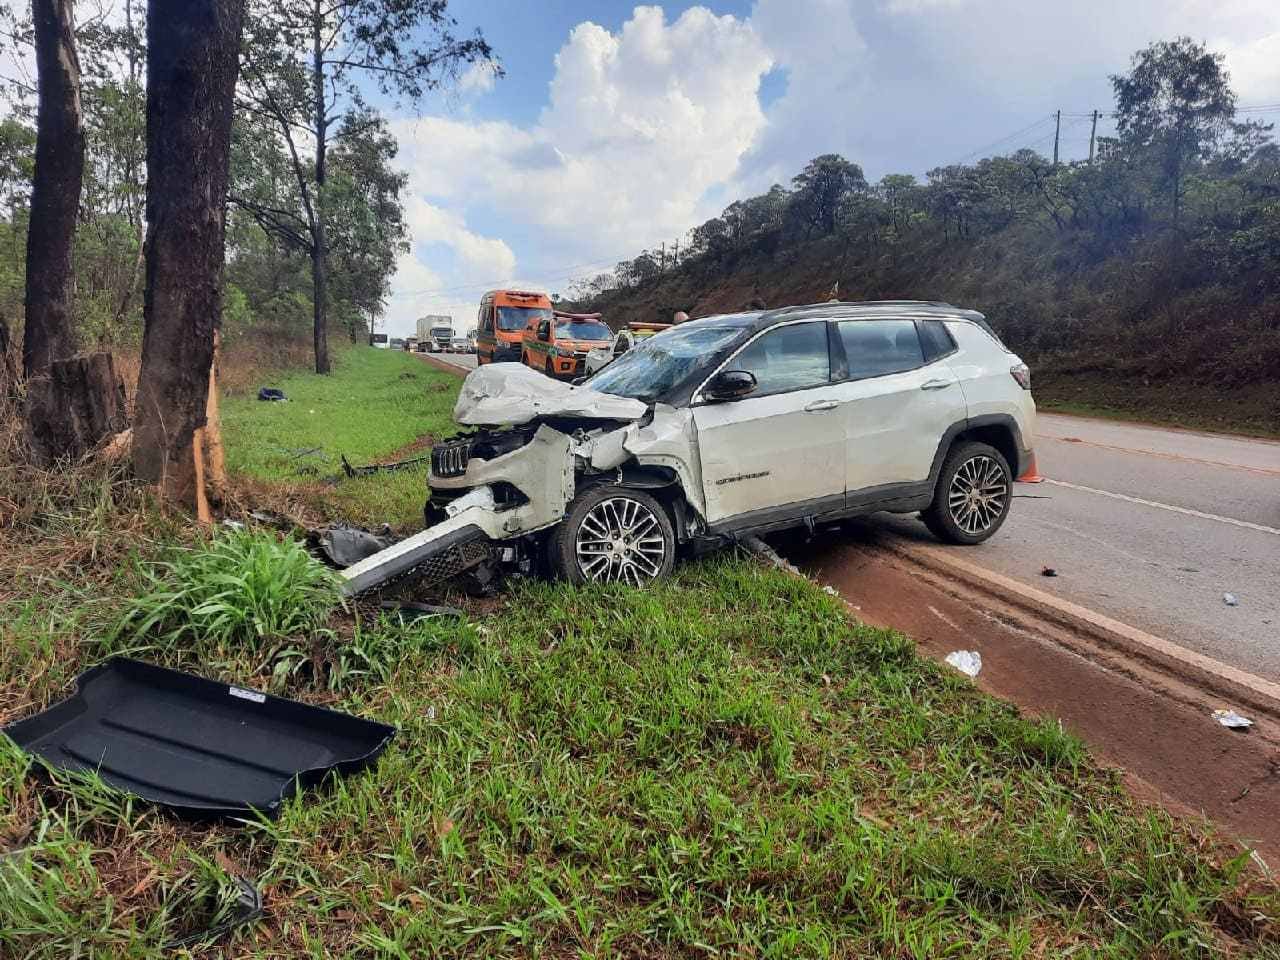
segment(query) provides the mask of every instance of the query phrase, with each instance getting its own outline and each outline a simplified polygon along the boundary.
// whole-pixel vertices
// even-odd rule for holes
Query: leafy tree
[[[313,332],[316,372],[329,373],[327,326],[329,254],[329,148],[339,130],[355,137],[360,122],[375,122],[362,97],[362,83],[376,86],[384,95],[415,103],[427,92],[454,81],[463,65],[493,61],[493,53],[480,33],[462,39],[453,34],[457,22],[449,15],[447,0],[249,0],[240,99],[245,116],[270,127],[286,143],[301,205],[301,228],[293,210],[283,217],[279,229],[303,234],[311,261],[313,282]]]
[[[838,214],[842,204],[850,193],[867,191],[867,183],[860,167],[835,154],[827,154],[815,158],[792,180],[795,188],[791,202],[802,222],[820,229],[823,234],[834,233]]]
[[[1154,43],[1133,55],[1129,73],[1110,77],[1116,98],[1117,125],[1122,147],[1154,154],[1170,197],[1175,228],[1180,220],[1186,172],[1190,164],[1210,158],[1237,131],[1247,134],[1250,126],[1235,123],[1236,96],[1230,87],[1223,54],[1209,52],[1203,45],[1186,36]]]

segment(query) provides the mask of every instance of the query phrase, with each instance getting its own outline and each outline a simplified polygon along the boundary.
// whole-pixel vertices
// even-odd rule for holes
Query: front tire
[[[965,442],[952,449],[946,457],[938,479],[932,504],[922,515],[924,522],[937,537],[945,542],[960,545],[974,545],[985,541],[1000,529],[1008,514],[1012,498],[1012,471],[1002,454],[994,448],[983,443]]]
[[[553,362],[551,358],[546,358],[544,370],[547,377],[555,378],[555,371]]]
[[[578,496],[570,505],[563,520],[551,532],[548,539],[548,556],[552,570],[558,577],[575,584],[594,583],[622,583],[641,588],[671,572],[676,548],[674,529],[665,509],[652,497],[642,491],[611,485],[601,485],[593,488]]]

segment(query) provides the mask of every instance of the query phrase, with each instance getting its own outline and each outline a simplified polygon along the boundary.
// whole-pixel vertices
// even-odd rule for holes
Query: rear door
[[[842,411],[832,383],[827,323],[823,321],[801,321],[773,327],[755,337],[718,370],[747,370],[756,376],[757,391],[741,400],[708,404],[695,395],[693,416],[701,462],[708,523],[728,521],[731,528],[837,510],[843,505],[845,462],[845,431]]]
[[[941,341],[931,326],[922,338],[916,321],[909,319],[858,319],[838,321],[837,365],[844,364],[845,382],[838,387],[847,442],[845,468],[849,504],[855,507],[879,497],[905,493],[894,488],[923,484],[929,479],[935,455],[947,429],[967,416],[964,394],[945,357],[954,349],[940,323]],[[919,321],[924,326],[934,321]]]

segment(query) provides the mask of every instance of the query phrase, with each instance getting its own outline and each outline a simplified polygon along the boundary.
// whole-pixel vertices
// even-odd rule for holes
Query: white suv
[[[938,302],[832,303],[714,317],[685,323],[642,341],[580,387],[559,383],[516,363],[482,366],[467,377],[455,409],[455,420],[479,428],[439,443],[433,450],[426,531],[407,541],[399,554],[399,574],[424,558],[484,541],[498,545],[488,556],[530,568],[541,560],[571,582],[618,581],[639,585],[669,572],[678,552],[727,542],[745,535],[883,511],[920,514],[937,537],[955,544],[977,544],[998,531],[1010,508],[1013,481],[1031,466],[1035,411],[1027,367],[999,341],[980,314]]]

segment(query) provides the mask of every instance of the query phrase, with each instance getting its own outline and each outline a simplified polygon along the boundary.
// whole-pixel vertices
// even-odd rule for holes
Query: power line
[[[1021,129],[998,140],[978,148],[955,161],[956,165],[962,163],[972,158],[1018,138],[1044,124],[1055,120],[1055,114],[1050,113]]]

